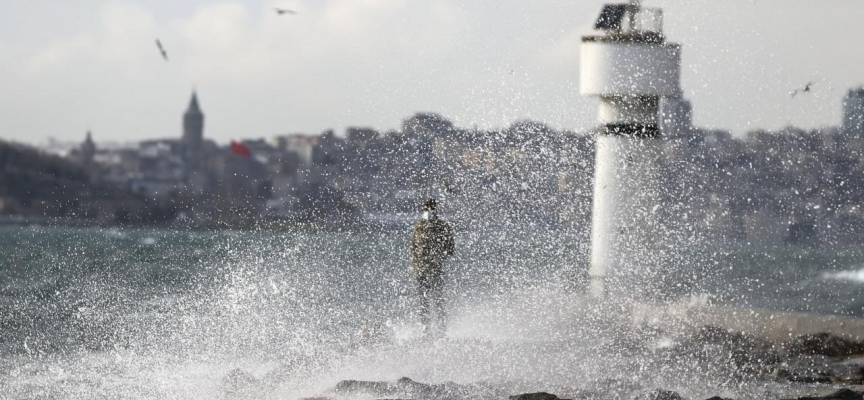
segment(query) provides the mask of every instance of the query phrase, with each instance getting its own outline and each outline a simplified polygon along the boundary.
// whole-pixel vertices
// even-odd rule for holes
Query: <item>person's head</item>
[[[433,212],[435,211],[437,206],[436,201],[435,199],[431,198],[429,198],[423,202],[422,209],[425,213],[425,211]]]
[[[422,208],[423,212],[423,218],[428,219],[437,212],[435,211],[437,206],[435,199],[429,198],[423,202]]]

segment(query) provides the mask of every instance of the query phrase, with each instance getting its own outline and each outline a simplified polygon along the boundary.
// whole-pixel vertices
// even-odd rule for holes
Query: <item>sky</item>
[[[498,128],[518,120],[533,119],[559,129],[582,131],[596,125],[596,102],[579,94],[579,37],[589,34],[604,0],[246,0],[68,0],[49,4],[41,0],[8,2],[0,16],[0,123],[0,139],[38,144],[50,138],[79,141],[91,129],[96,141],[126,142],[150,138],[180,137],[182,114],[194,89],[206,116],[205,136],[220,142],[289,133],[317,133],[330,128],[342,133],[348,125],[399,130],[402,120],[418,112],[438,112],[463,127]],[[809,128],[839,125],[842,98],[848,88],[864,84],[864,55],[859,42],[864,35],[864,0],[643,0],[643,6],[664,8],[664,29],[669,40],[683,44],[682,81],[685,96],[692,101],[696,126],[729,130],[738,135],[754,129],[777,129],[791,125]],[[813,80],[813,92],[791,98],[789,92]],[[165,45],[170,61],[164,62],[155,46],[156,37]],[[272,7],[296,9],[297,15],[277,15]]]

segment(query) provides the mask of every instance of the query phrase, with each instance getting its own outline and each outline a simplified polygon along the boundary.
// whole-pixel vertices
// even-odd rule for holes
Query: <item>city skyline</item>
[[[62,141],[80,141],[89,128],[97,141],[129,142],[150,138],[179,136],[181,128],[176,115],[196,88],[209,121],[204,136],[224,143],[233,138],[267,137],[286,132],[316,133],[331,128],[341,132],[348,126],[369,126],[382,131],[398,128],[403,118],[418,112],[436,112],[464,127],[498,128],[523,119],[537,120],[560,130],[587,130],[595,124],[594,103],[578,94],[578,40],[589,28],[603,1],[572,3],[557,1],[494,8],[485,3],[466,5],[444,0],[418,4],[394,0],[355,2],[340,0],[310,3],[291,1],[277,4],[299,10],[296,16],[276,16],[271,2],[252,1],[211,4],[207,2],[127,2],[86,0],[46,10],[19,3],[0,19],[0,48],[12,56],[0,62],[6,95],[2,99],[3,139],[35,143],[53,137]],[[739,135],[754,129],[777,129],[790,124],[807,128],[840,125],[841,100],[847,89],[864,83],[864,55],[854,52],[854,41],[864,30],[853,23],[864,4],[842,1],[816,5],[803,1],[787,1],[783,9],[764,2],[742,1],[723,3],[670,1],[646,1],[645,6],[664,8],[669,39],[686,45],[682,67],[684,96],[693,101],[695,125],[730,130]],[[789,92],[813,80],[813,92],[791,98]],[[159,37],[171,59],[165,63],[152,41]],[[758,29],[760,19],[775,18],[772,29]]]

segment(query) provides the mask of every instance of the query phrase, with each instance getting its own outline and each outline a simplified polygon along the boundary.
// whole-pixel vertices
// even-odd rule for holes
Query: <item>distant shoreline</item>
[[[90,219],[78,218],[48,217],[12,215],[1,215],[0,220],[0,226],[7,226],[30,227],[36,226],[65,228],[142,229],[161,229],[178,231],[283,231],[324,232],[355,231],[387,231],[402,230],[400,226],[391,225],[369,221],[355,219],[339,221],[327,221],[323,220],[307,222],[284,220],[258,220],[248,224],[203,224],[172,222],[150,223],[128,223],[108,222]]]

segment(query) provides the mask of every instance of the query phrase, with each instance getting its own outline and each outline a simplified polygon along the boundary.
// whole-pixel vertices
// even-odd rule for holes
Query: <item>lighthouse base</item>
[[[589,284],[589,294],[592,298],[599,299],[604,299],[606,296],[605,277],[591,277]]]

